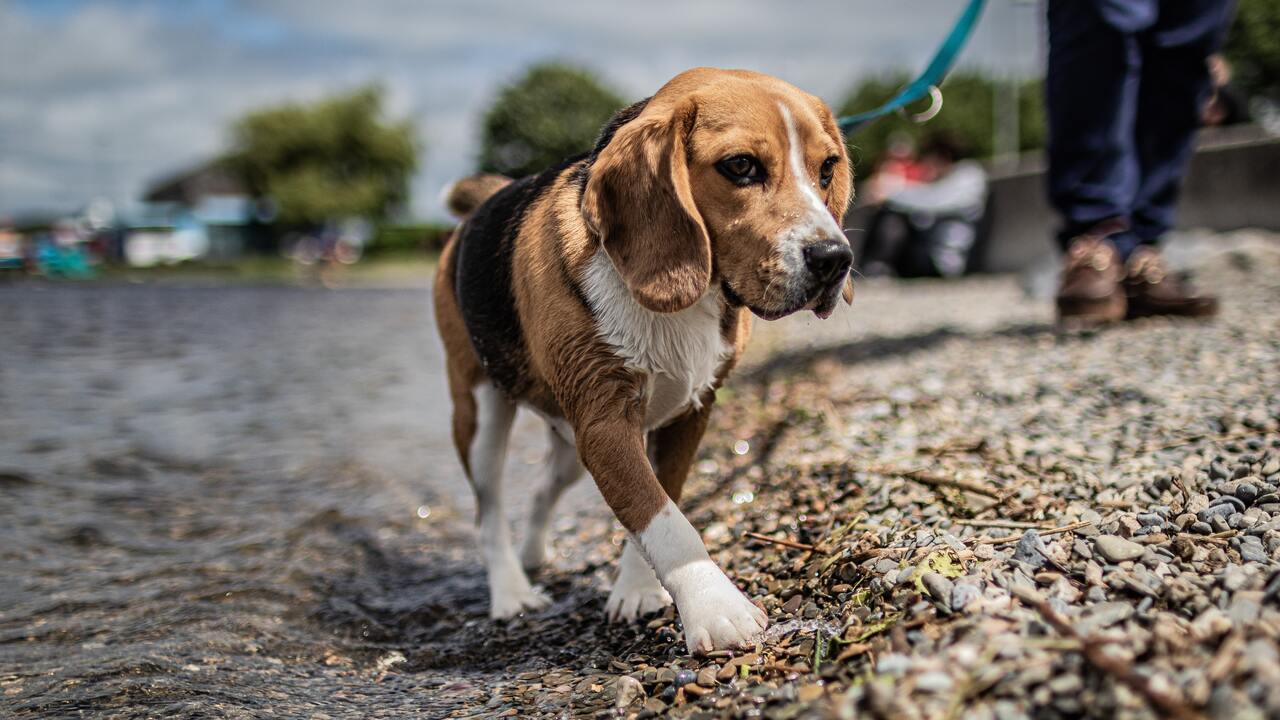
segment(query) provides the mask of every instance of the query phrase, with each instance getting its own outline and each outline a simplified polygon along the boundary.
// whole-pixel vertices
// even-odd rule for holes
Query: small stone
[[[1217,517],[1221,517],[1225,518],[1237,511],[1233,505],[1227,504],[1215,504],[1197,514],[1198,519],[1202,522],[1212,523],[1213,518]],[[1223,496],[1230,497],[1234,500],[1235,498],[1231,496]]]
[[[1259,491],[1256,485],[1246,481],[1242,481],[1235,491],[1235,496],[1247,506],[1253,503],[1259,495]]]
[[[1035,529],[1027,529],[1016,545],[1012,559],[1028,564],[1033,568],[1039,568],[1047,563],[1047,548]]]
[[[1144,513],[1136,515],[1136,518],[1140,525],[1147,527],[1159,527],[1163,524],[1164,520],[1160,515],[1153,513]]]
[[[1263,563],[1268,563],[1270,559],[1266,552],[1260,545],[1253,543],[1242,543],[1239,550],[1242,560],[1246,562]]]
[[[929,671],[921,674],[915,678],[915,684],[917,689],[924,692],[935,693],[944,693],[950,690],[953,684],[951,677],[943,671]]]
[[[951,599],[954,585],[951,580],[940,574],[935,572],[926,572],[921,578],[922,583],[929,594],[936,600],[946,603]]]
[[[1197,520],[1196,515],[1189,513],[1183,513],[1178,515],[1174,522],[1179,531],[1184,531]]]
[[[1127,602],[1115,601],[1100,603],[1089,608],[1083,617],[1077,625],[1077,631],[1087,635],[1106,628],[1117,623],[1128,619],[1134,614],[1134,607]]]
[[[624,708],[628,706],[638,697],[642,697],[645,693],[643,686],[639,681],[628,675],[620,675],[615,682],[615,703],[618,708]]]
[[[1123,538],[1112,535],[1102,535],[1095,539],[1094,547],[1098,554],[1111,563],[1117,563],[1136,559],[1142,556],[1145,550],[1143,546]]]
[[[714,688],[717,684],[718,679],[717,675],[720,669],[717,665],[708,665],[700,670],[697,675],[696,681],[698,685],[708,688]]]
[[[675,673],[672,681],[675,687],[679,688],[694,682],[697,680],[697,675],[692,671],[687,669],[683,669]]]
[[[803,596],[799,594],[796,594],[789,599],[782,607],[782,611],[785,613],[794,615],[800,608],[803,601]]]
[[[1190,526],[1190,531],[1195,534],[1208,535],[1213,532],[1212,526],[1205,522],[1197,521]]]
[[[968,583],[958,583],[953,586],[950,597],[950,606],[953,612],[959,612],[963,611],[972,603],[981,598],[982,594],[981,590],[975,585]]]
[[[823,685],[819,683],[810,683],[800,687],[797,693],[797,699],[802,703],[811,703],[822,697],[825,691]]]

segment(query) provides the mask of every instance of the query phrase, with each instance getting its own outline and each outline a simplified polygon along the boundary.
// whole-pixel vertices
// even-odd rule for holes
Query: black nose
[[[849,269],[852,263],[853,256],[849,245],[845,242],[833,240],[826,240],[805,247],[804,254],[806,266],[819,282],[826,284],[840,279]]]

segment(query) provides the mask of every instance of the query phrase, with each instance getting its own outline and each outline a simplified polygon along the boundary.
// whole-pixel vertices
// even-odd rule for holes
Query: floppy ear
[[[686,156],[686,135],[692,127],[695,109],[691,101],[673,112],[653,109],[619,128],[594,161],[580,206],[588,227],[600,237],[603,246],[634,298],[646,309],[658,312],[675,312],[689,307],[707,291],[711,276],[711,251],[709,237],[692,195]]]

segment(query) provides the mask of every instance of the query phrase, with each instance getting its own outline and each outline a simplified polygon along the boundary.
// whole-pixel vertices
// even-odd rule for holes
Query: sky
[[[283,101],[308,100],[373,81],[385,85],[390,117],[413,119],[426,154],[412,183],[411,215],[421,218],[443,218],[439,192],[449,181],[475,170],[480,116],[500,87],[518,77],[529,64],[550,58],[585,65],[628,100],[647,96],[680,71],[699,65],[748,68],[776,75],[836,104],[860,77],[896,69],[916,71],[924,66],[965,4],[965,0],[666,0],[574,2],[567,0],[35,0],[0,0],[0,214],[73,211],[98,195],[128,207],[152,181],[216,156],[226,145],[229,123],[247,110]],[[1042,67],[1041,12],[1037,2],[989,0],[987,11],[960,64],[1012,75],[1032,75]]]

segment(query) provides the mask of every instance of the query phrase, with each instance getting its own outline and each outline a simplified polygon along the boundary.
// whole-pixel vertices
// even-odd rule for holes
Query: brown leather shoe
[[[1123,283],[1127,298],[1127,319],[1157,315],[1170,315],[1192,317],[1208,317],[1216,315],[1219,309],[1217,297],[1200,294],[1188,284],[1183,282],[1170,270],[1158,251],[1153,246],[1141,245],[1131,254],[1126,267],[1126,273]]]
[[[1091,233],[1075,237],[1069,247],[1056,300],[1059,320],[1064,322],[1093,324],[1115,322],[1124,318],[1126,313],[1126,296],[1121,284],[1124,270],[1118,252],[1105,232]]]

